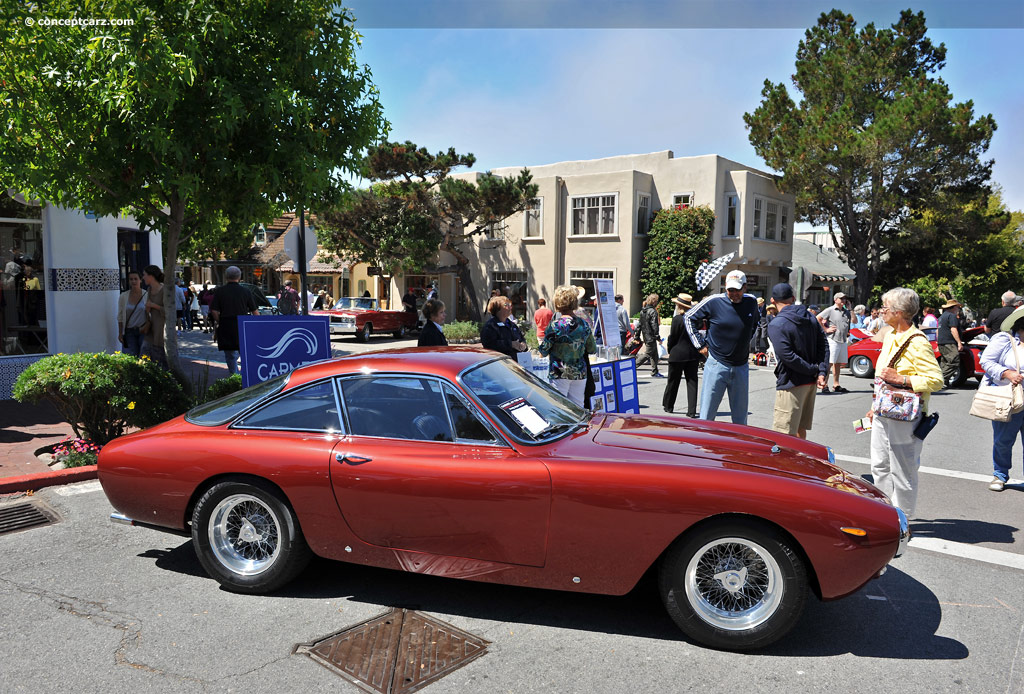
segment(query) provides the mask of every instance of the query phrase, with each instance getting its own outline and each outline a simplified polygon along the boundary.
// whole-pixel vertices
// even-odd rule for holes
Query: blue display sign
[[[258,383],[291,371],[306,364],[331,358],[329,316],[300,316],[246,315],[238,317],[238,321],[243,387]]]
[[[636,361],[633,357],[614,361],[593,363],[591,369],[595,385],[595,392],[587,406],[593,411],[639,413],[639,400],[637,386]]]

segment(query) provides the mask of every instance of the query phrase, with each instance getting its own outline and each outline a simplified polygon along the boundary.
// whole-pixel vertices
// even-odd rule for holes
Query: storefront
[[[128,270],[138,270],[154,261],[151,257],[153,249],[158,255],[161,247],[159,234],[139,231],[132,218],[97,217],[81,211],[29,203],[0,193],[0,375],[0,399],[10,399],[14,381],[30,363],[48,354],[83,351],[113,351],[119,349],[116,315],[117,299],[125,284]]]

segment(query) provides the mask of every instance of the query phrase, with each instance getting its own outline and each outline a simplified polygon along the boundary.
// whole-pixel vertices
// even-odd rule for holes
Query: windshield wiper
[[[536,434],[535,438],[538,439],[547,435],[554,435],[564,430],[573,431],[585,424],[584,422],[574,422],[568,423],[550,425]]]

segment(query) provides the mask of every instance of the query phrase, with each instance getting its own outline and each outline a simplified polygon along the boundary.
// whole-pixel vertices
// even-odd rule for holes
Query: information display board
[[[633,357],[619,360],[591,364],[591,370],[595,384],[595,392],[588,406],[593,411],[639,413],[639,399],[637,387],[636,361]]]

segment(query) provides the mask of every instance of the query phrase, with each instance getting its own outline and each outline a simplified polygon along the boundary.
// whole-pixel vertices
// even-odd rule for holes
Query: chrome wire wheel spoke
[[[727,537],[714,540],[704,545],[691,558],[685,571],[685,590],[689,603],[697,615],[706,622],[721,629],[732,631],[751,629],[770,619],[779,608],[783,597],[783,575],[778,563],[766,548],[748,539],[737,537]]]
[[[281,520],[270,506],[255,496],[248,494],[236,494],[227,497],[217,504],[210,517],[208,533],[212,553],[221,564],[237,575],[251,576],[267,570],[274,565],[281,551],[280,535],[282,527]]]

